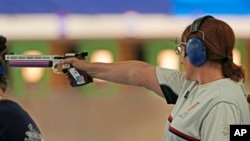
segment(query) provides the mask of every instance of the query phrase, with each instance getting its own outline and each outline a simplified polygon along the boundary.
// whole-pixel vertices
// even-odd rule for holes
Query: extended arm
[[[153,91],[158,94],[158,95],[163,96],[156,76],[155,67],[151,65],[144,62],[138,61],[127,61],[111,63],[89,63],[88,61],[84,60],[80,60],[76,58],[67,58],[60,63],[63,64],[67,64],[67,63],[71,64],[75,67],[88,73],[91,77],[105,80],[122,84],[126,84],[145,87],[146,88]]]

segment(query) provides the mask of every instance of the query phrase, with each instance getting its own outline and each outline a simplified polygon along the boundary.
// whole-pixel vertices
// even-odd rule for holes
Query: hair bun
[[[0,44],[5,44],[7,40],[4,36],[0,35]]]
[[[4,51],[6,49],[6,45],[5,45],[7,41],[7,40],[4,36],[0,35],[0,53]]]

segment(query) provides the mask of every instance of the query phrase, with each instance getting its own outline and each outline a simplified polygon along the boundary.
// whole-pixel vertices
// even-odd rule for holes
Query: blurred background
[[[89,53],[87,59],[91,61],[111,62],[135,59],[144,61],[154,65],[182,70],[179,58],[174,51],[175,45],[171,40],[179,39],[185,27],[198,17],[209,14],[226,21],[234,29],[237,40],[234,52],[234,62],[246,68],[246,91],[250,93],[250,56],[246,54],[250,51],[250,0],[232,0],[224,1],[212,0],[208,1],[202,0],[191,0],[187,1],[177,0],[78,0],[71,1],[53,0],[27,0],[23,1],[15,0],[0,0],[0,34],[8,37],[8,52],[20,54],[63,55],[70,52],[80,52],[85,51]],[[166,120],[173,105],[167,105],[164,99],[145,89],[137,87],[116,84],[95,79],[93,83],[82,87],[72,88],[65,79],[63,75],[54,74],[50,68],[8,68],[7,72],[9,84],[8,94],[22,105],[31,115],[39,125],[46,141],[117,141],[161,141],[162,139]]]

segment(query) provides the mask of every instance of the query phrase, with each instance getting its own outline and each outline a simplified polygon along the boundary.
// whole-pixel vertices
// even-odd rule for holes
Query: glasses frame
[[[186,44],[185,42],[178,41],[176,37],[176,40],[174,40],[174,43],[177,45],[175,49],[175,53],[178,55],[180,55],[182,53]],[[183,46],[184,46],[184,47],[180,47]]]

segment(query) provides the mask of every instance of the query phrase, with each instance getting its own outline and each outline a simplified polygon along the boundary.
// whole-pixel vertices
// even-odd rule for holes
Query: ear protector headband
[[[200,27],[203,21],[209,18],[215,18],[207,14],[207,16],[201,17],[197,19],[192,23],[189,34],[187,35],[198,32],[202,34],[202,39],[198,38],[192,38],[187,41],[185,40],[186,44],[185,49],[185,56],[189,56],[188,57],[192,65],[196,66],[200,66],[204,64],[206,61],[206,49],[204,45],[204,32],[200,31]]]

